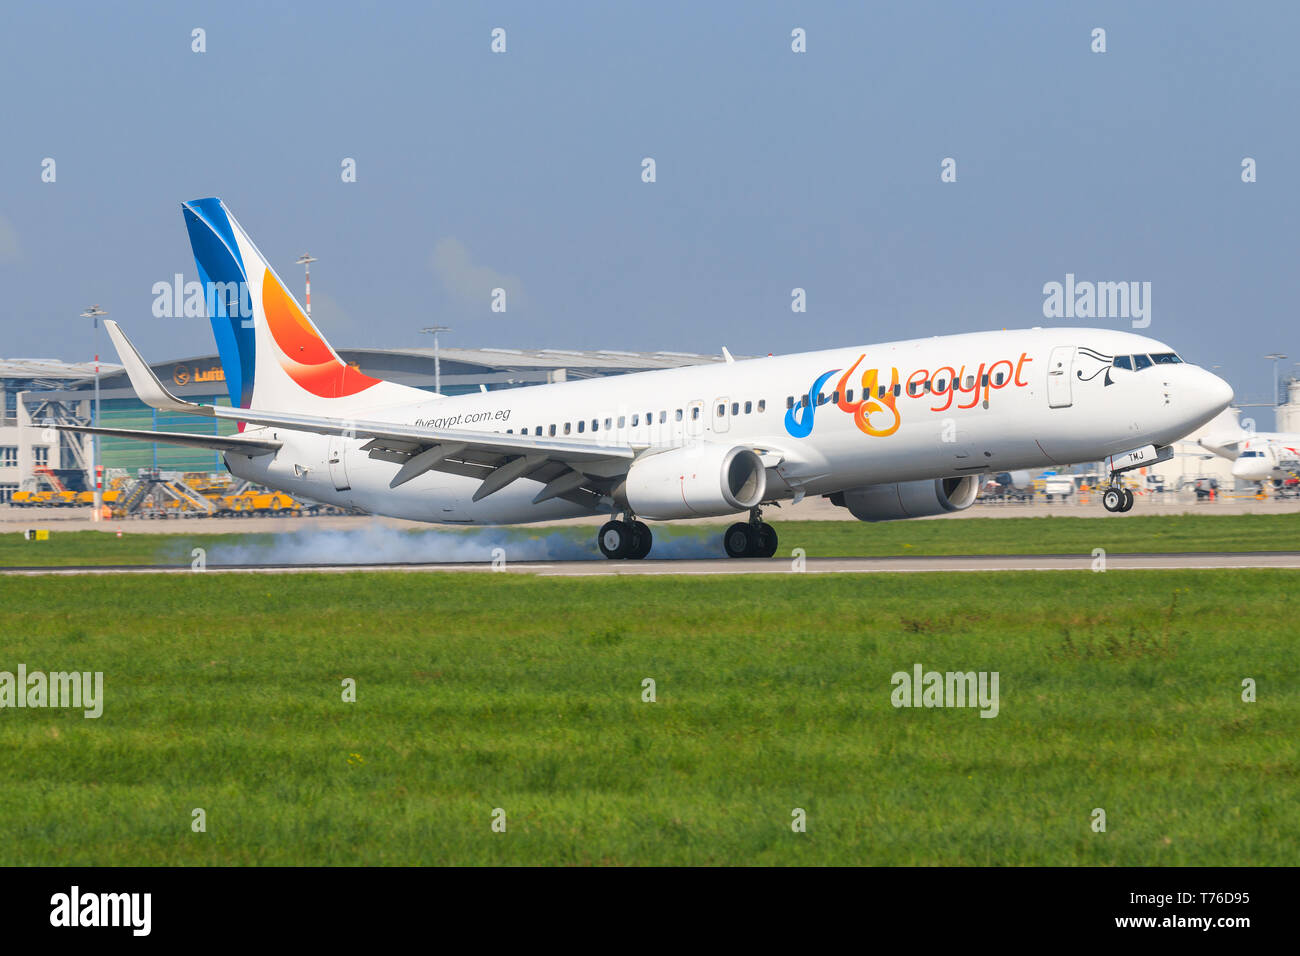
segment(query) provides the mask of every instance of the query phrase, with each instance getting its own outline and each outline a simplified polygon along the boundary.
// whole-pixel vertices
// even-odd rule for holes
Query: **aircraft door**
[[[329,439],[328,453],[327,458],[330,474],[335,490],[344,491],[351,489],[347,473],[345,456],[346,448],[346,439],[340,435],[332,435]]]
[[[717,433],[723,433],[728,431],[730,426],[730,417],[729,398],[725,396],[715,398],[712,409],[713,415],[713,431]]]
[[[705,409],[703,400],[693,400],[688,403],[686,424],[686,431],[687,437],[693,439],[698,438],[702,434],[705,422]]]
[[[1047,390],[1049,408],[1068,407],[1072,405],[1072,392],[1071,381],[1073,376],[1074,362],[1076,350],[1075,346],[1058,346],[1050,353]]]

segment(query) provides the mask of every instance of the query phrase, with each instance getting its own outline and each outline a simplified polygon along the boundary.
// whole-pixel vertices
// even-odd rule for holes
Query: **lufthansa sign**
[[[172,380],[178,386],[214,382],[225,382],[224,369],[219,365],[191,370],[189,366],[179,364],[173,367]]]

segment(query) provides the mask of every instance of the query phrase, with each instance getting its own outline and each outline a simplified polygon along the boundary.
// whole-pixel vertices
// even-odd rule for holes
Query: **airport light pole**
[[[434,343],[433,349],[434,353],[435,393],[441,394],[440,377],[440,364],[439,341],[438,337],[439,333],[453,331],[451,328],[443,326],[437,325],[421,329],[422,333],[432,334]]]
[[[310,321],[311,315],[310,276],[310,264],[318,259],[305,252],[296,260],[296,264],[304,265],[305,269],[305,300],[306,316]]]
[[[100,522],[103,501],[102,494],[102,469],[99,453],[99,435],[91,435],[91,472],[93,495],[93,507],[92,522]],[[98,428],[100,419],[100,374],[99,355],[97,351],[94,360],[94,395],[93,426]],[[97,345],[97,334],[99,318],[108,314],[107,310],[103,310],[96,304],[80,314],[93,319],[94,341]]]
[[[1278,375],[1278,361],[1288,358],[1287,354],[1276,353],[1270,353],[1264,357],[1273,361],[1273,374],[1272,378],[1273,392],[1270,404],[1276,405],[1279,404],[1278,397],[1280,386]]]

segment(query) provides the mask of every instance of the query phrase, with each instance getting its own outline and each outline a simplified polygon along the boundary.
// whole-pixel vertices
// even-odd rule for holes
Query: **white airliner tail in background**
[[[1233,462],[1232,473],[1235,478],[1258,482],[1285,482],[1300,478],[1300,433],[1260,432],[1241,426],[1238,409],[1227,409],[1208,425],[1205,435],[1197,442],[1209,451]]]
[[[1128,511],[1135,501],[1114,476],[1171,457],[1171,444],[1221,413],[1233,399],[1229,385],[1153,338],[1109,329],[1041,328],[938,336],[446,397],[376,379],[342,362],[219,199],[185,202],[184,212],[230,394],[231,407],[193,404],[169,393],[115,323],[105,323],[137,394],[153,408],[237,422],[238,435],[189,435],[75,427],[130,438],[217,448],[236,476],[309,499],[383,515],[440,523],[509,524],[605,514],[597,544],[610,558],[644,558],[654,541],[646,521],[748,514],[724,533],[725,550],[734,557],[771,557],[777,550],[776,532],[762,518],[762,508],[819,494],[865,522],[949,514],[974,503],[980,475],[1107,460],[1113,483],[1101,496],[1107,511]]]

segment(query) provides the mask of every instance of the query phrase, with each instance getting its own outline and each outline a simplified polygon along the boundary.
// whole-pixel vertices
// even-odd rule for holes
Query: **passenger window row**
[[[532,434],[537,437],[543,436],[554,437],[558,434],[569,435],[575,432],[574,422],[566,422],[559,425],[532,426]],[[766,408],[765,398],[755,401],[731,402],[731,415],[748,414],[756,412],[763,413]],[[581,420],[576,423],[576,433],[599,432],[602,427],[602,419],[594,418],[590,420]],[[630,415],[630,427],[640,427],[643,423],[648,426],[656,423],[656,412],[650,411],[643,416],[638,412]],[[689,420],[697,421],[701,418],[702,404],[693,404],[689,409]],[[687,410],[678,407],[673,413],[673,422],[687,421]],[[617,428],[621,430],[629,426],[629,416],[621,415],[617,417]],[[658,410],[657,423],[666,424],[669,419],[669,410]],[[611,416],[603,419],[603,427],[607,432],[615,427],[615,418]],[[717,417],[725,416],[727,408],[726,402],[717,406]],[[520,435],[530,435],[529,426],[519,429]],[[516,431],[511,428],[504,433],[513,435]]]
[[[766,400],[758,400],[757,403],[750,401],[730,403],[730,415],[735,416],[743,414],[748,415],[755,412],[764,413],[766,409]],[[722,418],[727,415],[727,403],[723,402],[717,404],[715,411],[715,417]]]

